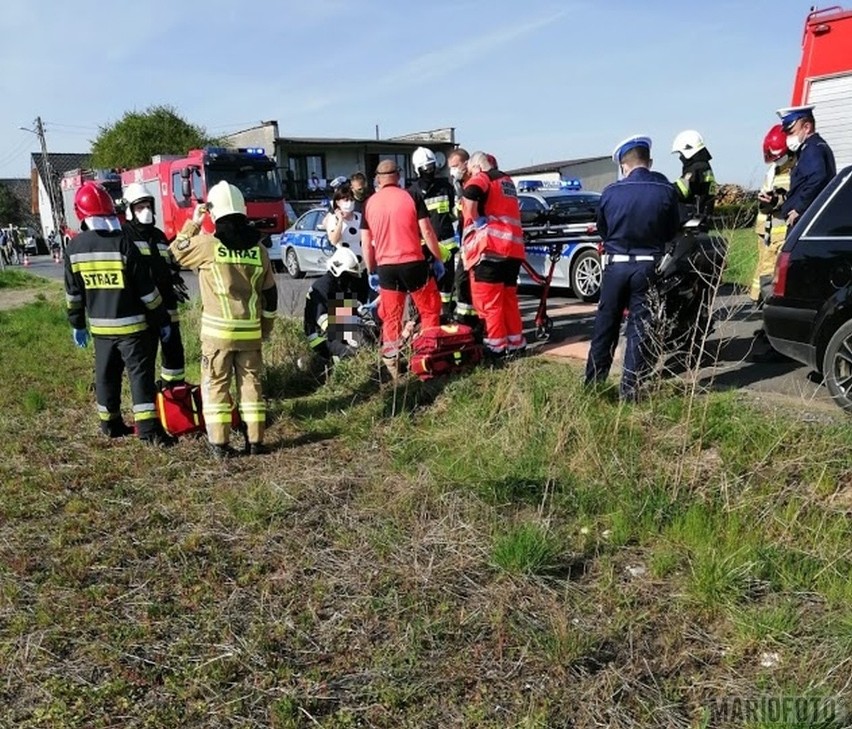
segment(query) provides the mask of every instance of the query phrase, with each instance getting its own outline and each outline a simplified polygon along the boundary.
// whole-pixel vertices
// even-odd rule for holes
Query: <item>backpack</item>
[[[482,348],[475,340],[472,328],[462,324],[455,324],[425,328],[413,338],[412,345],[413,353],[409,362],[409,370],[423,380],[463,371],[479,363],[482,358]]]

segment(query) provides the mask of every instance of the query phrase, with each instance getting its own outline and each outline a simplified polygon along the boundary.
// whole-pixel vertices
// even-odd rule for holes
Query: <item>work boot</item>
[[[215,444],[208,441],[208,446],[211,454],[215,460],[226,460],[235,457],[238,453],[228,444]]]
[[[135,433],[134,427],[127,425],[122,419],[114,419],[101,422],[101,429],[104,434],[111,438],[119,438],[128,436]]]
[[[247,445],[245,452],[248,455],[253,456],[264,455],[269,453],[268,447],[262,443],[251,443]]]

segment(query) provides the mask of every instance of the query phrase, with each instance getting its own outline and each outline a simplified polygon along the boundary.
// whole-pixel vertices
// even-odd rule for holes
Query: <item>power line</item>
[[[30,145],[29,139],[24,138],[12,152],[6,154],[4,157],[0,158],[0,165],[3,165],[19,157]]]

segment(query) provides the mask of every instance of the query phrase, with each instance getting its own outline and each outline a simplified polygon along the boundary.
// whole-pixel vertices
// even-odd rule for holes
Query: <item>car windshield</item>
[[[223,180],[239,188],[246,200],[277,200],[283,197],[281,182],[277,169],[273,168],[261,168],[255,165],[229,166],[220,166],[207,165],[207,189]]]
[[[565,195],[563,196],[550,196],[546,198],[548,204],[552,207],[561,207],[566,208],[568,207],[590,209],[596,209],[599,203],[599,196],[595,195]]]

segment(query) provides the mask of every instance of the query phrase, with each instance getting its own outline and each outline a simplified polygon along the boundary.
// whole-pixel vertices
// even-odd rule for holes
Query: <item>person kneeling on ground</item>
[[[362,278],[362,264],[351,249],[342,247],[337,249],[328,262],[328,271],[314,282],[307,294],[304,312],[304,330],[312,351],[324,366],[356,354],[358,345],[356,313],[360,303],[357,298]],[[302,362],[303,369],[307,364]]]

